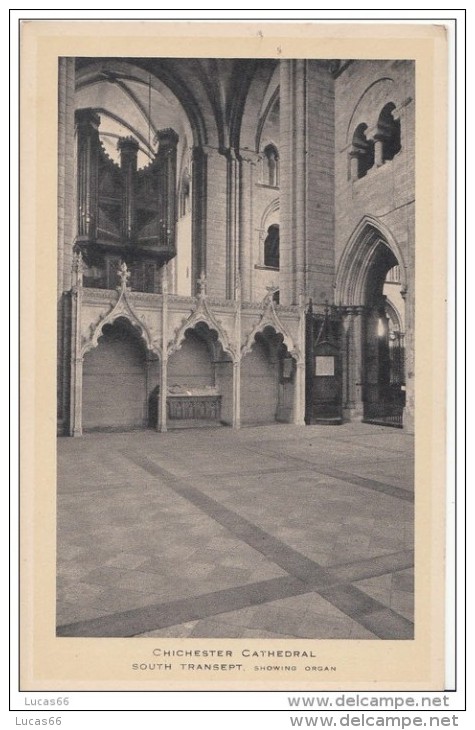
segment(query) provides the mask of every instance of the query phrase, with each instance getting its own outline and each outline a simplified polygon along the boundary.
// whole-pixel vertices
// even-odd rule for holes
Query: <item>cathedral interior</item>
[[[64,57],[59,59],[58,188],[58,436],[58,456],[58,635],[109,636],[239,636],[321,638],[412,638],[414,352],[415,188],[414,173],[415,85],[412,60],[366,60]]]

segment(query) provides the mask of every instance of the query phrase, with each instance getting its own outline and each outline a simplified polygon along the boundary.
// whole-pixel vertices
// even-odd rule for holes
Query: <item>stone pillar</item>
[[[196,294],[198,289],[198,279],[203,271],[207,280],[209,295],[221,299],[226,298],[229,282],[227,267],[227,260],[229,255],[228,238],[229,234],[227,217],[228,211],[228,158],[217,150],[210,147],[196,148],[193,153],[193,233],[192,294]]]
[[[241,205],[240,197],[241,189],[241,163],[234,150],[230,149],[227,154],[226,212],[227,210],[226,221],[226,299],[233,299],[236,286],[237,277],[239,273],[240,262]]]
[[[354,401],[354,385],[355,379],[353,373],[352,342],[353,332],[353,309],[349,307],[344,311],[342,332],[343,336],[342,353],[342,391],[343,419],[346,421],[351,420],[351,416],[355,406]]]
[[[207,157],[202,147],[194,147],[192,151],[192,250],[191,273],[191,295],[197,294],[197,281],[203,271],[206,271],[206,234],[207,200]]]
[[[383,158],[383,138],[377,134],[374,139],[374,163],[376,167],[381,167],[384,161]]]
[[[415,382],[414,377],[415,373],[414,350],[415,331],[414,312],[413,288],[409,286],[407,290],[402,290],[401,293],[405,301],[405,324],[404,351],[405,391],[405,405],[403,417],[403,425],[406,430],[412,433],[414,432],[415,402]]]
[[[305,425],[305,361],[297,361],[295,373],[294,390],[294,398],[293,421],[294,425]]]
[[[358,179],[359,163],[359,152],[354,150],[349,153],[350,159],[350,179],[353,181]]]
[[[365,322],[366,310],[364,306],[354,307],[352,321],[352,335],[350,339],[350,361],[352,364],[350,379],[350,401],[352,405],[350,412],[350,420],[361,421],[364,415],[364,383],[365,375],[364,366]]]
[[[246,157],[241,160],[241,227],[239,267],[242,287],[242,297],[244,301],[252,301],[253,255],[254,238],[253,219],[253,197],[256,173],[257,156],[250,157],[250,153],[246,151]]]
[[[75,280],[72,291],[71,322],[71,359],[70,388],[70,414],[69,435],[76,437],[82,435],[82,397],[83,375],[83,362],[81,334],[82,287],[83,269],[82,256],[77,254],[74,264],[74,270]]]
[[[168,355],[164,354],[161,359],[160,366],[160,384],[159,403],[157,425],[157,430],[160,432],[167,432],[167,392],[168,382],[167,384],[168,376]]]
[[[233,363],[233,420],[232,425],[235,430],[240,429],[241,423],[240,398],[241,388],[241,359],[237,358]]]
[[[281,122],[280,145],[280,301],[283,305],[296,304],[304,285],[306,205],[305,191],[306,185],[306,79],[307,60],[280,60],[280,116]]]
[[[407,221],[406,225],[407,235],[406,288],[400,291],[405,301],[405,365],[406,399],[403,421],[404,428],[411,433],[414,431],[415,399],[415,359],[414,355],[415,333],[415,301],[414,296],[416,283],[415,278],[416,265],[415,258],[415,207],[413,203],[406,208]],[[415,154],[415,107],[412,97],[408,96],[399,107],[393,110],[392,115],[394,119],[400,121],[401,135],[401,146],[404,151],[405,167],[404,181],[407,186],[414,186]]]
[[[384,164],[383,155],[383,145],[385,136],[384,133],[378,125],[366,130],[365,136],[368,143],[373,143],[374,159],[374,167],[380,167]]]
[[[82,436],[82,398],[83,376],[83,358],[80,357],[76,357],[73,362],[74,374],[72,378],[72,390],[74,403],[72,409],[72,428],[70,434],[74,437]]]
[[[329,71],[327,61],[301,60],[282,60],[280,68],[280,113],[281,123],[280,146],[280,204],[281,214],[280,237],[280,292],[282,305],[297,304],[299,295],[304,291],[317,302],[332,301],[335,269],[334,254],[334,81]]]
[[[167,403],[168,381],[168,278],[167,263],[162,268],[162,310],[161,315],[162,345],[161,347],[162,353],[160,365],[160,386],[159,403],[157,425],[157,430],[163,432],[167,432]]]

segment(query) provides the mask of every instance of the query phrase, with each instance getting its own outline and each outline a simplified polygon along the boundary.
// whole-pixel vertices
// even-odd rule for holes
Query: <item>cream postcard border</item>
[[[447,40],[444,25],[283,23],[123,21],[34,21],[22,21],[20,63],[20,222],[21,226],[20,319],[21,372],[20,597],[20,690],[29,690],[405,690],[440,690],[444,689],[445,400],[447,173]],[[132,661],[151,661],[156,639],[107,639],[61,638],[55,637],[56,519],[56,315],[57,227],[57,79],[59,56],[128,56],[294,58],[414,59],[416,68],[416,424],[416,560],[415,637],[414,641],[274,640],[272,648],[315,649],[321,664],[338,666],[331,679],[310,677],[302,670],[277,680],[254,673],[232,677],[211,673],[206,681],[190,672],[184,680],[167,671],[166,680],[137,680],[131,668]],[[226,648],[268,648],[268,643],[259,640],[159,639],[161,647]]]

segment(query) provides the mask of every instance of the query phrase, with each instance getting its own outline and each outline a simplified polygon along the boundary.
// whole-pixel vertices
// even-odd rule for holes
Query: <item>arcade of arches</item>
[[[249,59],[61,58],[59,65],[59,130],[58,307],[59,316],[58,433],[79,436],[85,431],[188,427],[222,423],[237,428],[244,424],[369,422],[413,429],[414,404],[414,67],[411,61],[341,61]]]

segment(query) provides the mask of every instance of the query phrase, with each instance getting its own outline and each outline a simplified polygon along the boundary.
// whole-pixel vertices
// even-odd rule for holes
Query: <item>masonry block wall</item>
[[[361,61],[352,63],[335,81],[335,252],[337,264],[354,230],[365,215],[373,216],[382,222],[392,233],[403,251],[408,274],[412,269],[409,252],[413,243],[413,224],[415,185],[414,180],[414,64],[410,61]],[[374,129],[380,112],[388,102],[393,102],[401,122],[401,151],[378,168],[375,164],[361,179],[352,178],[350,170],[350,156],[353,134],[357,126],[363,123],[367,125],[369,135]]]
[[[315,303],[324,303],[327,299],[332,302],[335,271],[334,242],[335,192],[334,187],[335,94],[334,81],[325,62],[309,60],[307,64],[306,87],[306,209],[305,232],[305,279],[304,286],[307,300],[310,296]]]
[[[129,336],[125,336],[117,326],[112,332],[103,336],[98,346],[86,354],[84,361],[83,386],[83,428],[88,429],[114,427],[119,429],[145,426],[147,415],[147,371],[145,354],[141,344]]]
[[[273,423],[276,419],[278,404],[278,363],[270,360],[263,344],[256,341],[251,351],[243,359],[241,365],[241,420],[243,424],[266,423]]]
[[[411,428],[414,409],[414,328],[415,303],[414,299],[415,265],[415,68],[412,61],[360,61],[351,63],[335,81],[335,253],[337,270],[343,254],[356,228],[366,216],[374,220],[396,243],[400,253],[398,257],[407,289],[405,294],[406,360],[406,425]],[[387,103],[394,106],[393,117],[400,122],[401,149],[393,158],[380,165],[373,164],[363,176],[359,178],[351,170],[351,156],[353,136],[359,125],[365,125],[368,138],[377,133],[378,116]],[[336,304],[348,304],[342,300]]]
[[[281,301],[285,304],[297,304],[300,295],[311,296],[318,302],[331,299],[334,276],[334,81],[324,61],[291,60],[281,62],[280,108],[281,113]]]
[[[188,389],[208,387],[215,385],[214,365],[211,361],[209,351],[205,342],[198,338],[193,331],[189,331],[180,349],[171,355],[169,359],[168,376],[168,386],[171,387],[175,385],[190,388]]]

